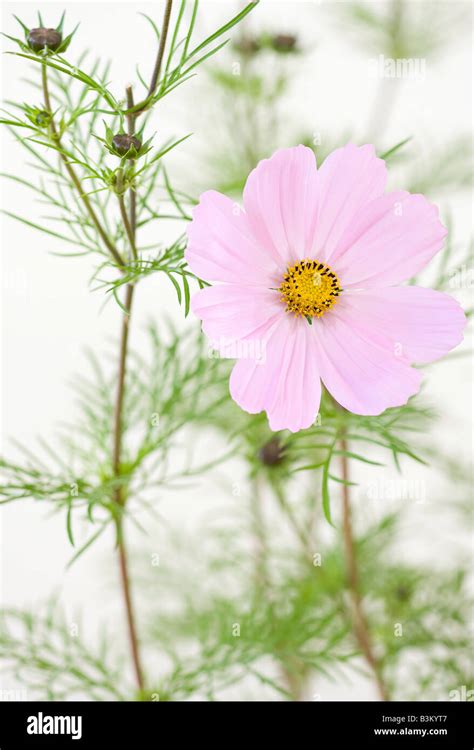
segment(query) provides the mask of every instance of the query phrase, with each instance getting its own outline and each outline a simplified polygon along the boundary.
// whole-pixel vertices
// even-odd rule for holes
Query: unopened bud
[[[129,151],[133,147],[137,153],[140,149],[142,144],[140,140],[136,137],[125,134],[118,134],[113,137],[112,141],[112,145],[116,152],[121,156],[125,156]]]
[[[290,52],[295,51],[297,44],[297,38],[295,35],[287,34],[278,34],[273,37],[272,41],[272,45],[275,50],[279,52]]]
[[[235,49],[242,54],[248,56],[256,55],[262,47],[258,38],[247,35],[240,38],[234,44]]]
[[[30,30],[28,37],[28,46],[35,52],[39,52],[47,48],[53,51],[57,50],[61,44],[62,40],[62,34],[55,29],[49,28],[36,28]]]
[[[399,585],[396,590],[396,595],[397,599],[401,601],[405,601],[409,599],[411,593],[409,588],[407,586]]]
[[[267,466],[274,466],[279,464],[283,461],[284,453],[279,437],[274,437],[263,446],[259,451],[259,457],[263,464]]]
[[[35,118],[35,124],[36,124],[40,127],[44,127],[48,125],[51,120],[51,114],[45,110],[41,110],[36,113]]]

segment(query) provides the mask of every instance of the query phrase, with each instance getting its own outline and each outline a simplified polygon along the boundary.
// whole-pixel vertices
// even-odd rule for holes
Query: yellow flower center
[[[286,303],[287,311],[292,312],[297,316],[301,315],[307,317],[320,317],[334,305],[342,291],[339,280],[330,267],[316,260],[303,260],[288,268],[279,289],[282,295],[281,300]]]

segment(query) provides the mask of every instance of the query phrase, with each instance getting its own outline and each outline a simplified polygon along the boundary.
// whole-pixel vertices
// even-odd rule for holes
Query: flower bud
[[[24,110],[26,117],[35,127],[40,128],[47,128],[51,121],[51,117],[52,117],[50,112],[41,107],[31,106],[25,103]]]
[[[408,586],[400,585],[399,585],[396,590],[396,598],[400,601],[406,601],[410,598],[411,592]]]
[[[132,146],[136,153],[139,151],[142,145],[141,141],[137,137],[124,134],[116,134],[112,140],[112,145],[116,153],[121,156],[125,156],[129,152]],[[129,158],[133,158],[135,154],[131,154]]]
[[[49,28],[36,28],[30,30],[27,40],[30,48],[36,53],[40,52],[46,48],[53,51],[57,50],[60,46],[62,42],[62,34],[55,29]]]
[[[256,54],[260,51],[261,47],[260,42],[258,38],[247,35],[243,36],[234,43],[234,48],[244,56],[252,56]]]
[[[51,114],[45,110],[41,110],[36,113],[35,118],[35,124],[41,127],[45,127],[50,123],[51,119]]]
[[[295,35],[287,34],[278,34],[273,37],[272,42],[272,46],[275,51],[282,52],[292,52],[296,50],[297,44],[297,38]]]
[[[274,466],[279,464],[283,461],[284,453],[279,437],[274,437],[263,446],[259,451],[259,457],[263,464],[267,466]]]

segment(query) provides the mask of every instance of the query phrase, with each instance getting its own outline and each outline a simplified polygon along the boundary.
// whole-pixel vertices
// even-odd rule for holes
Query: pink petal
[[[295,432],[308,427],[314,422],[319,408],[321,388],[315,357],[311,355],[310,327],[306,321],[287,315],[276,323],[266,339],[265,363],[259,364],[254,361],[241,359],[235,365],[230,378],[230,390],[232,398],[247,412],[256,413],[265,410],[268,415],[270,428],[275,431],[285,429]]]
[[[463,332],[467,321],[462,309],[456,300],[444,293],[415,286],[402,286],[350,293],[344,294],[344,300],[352,315],[368,326],[390,337],[399,351],[411,362],[424,363],[436,360],[458,345],[463,340]]]
[[[199,277],[207,281],[241,282],[248,285],[262,284],[268,287],[275,274],[276,267],[270,256],[260,249],[253,238],[246,215],[238,204],[216,191],[207,191],[201,195],[199,204],[194,208],[192,221],[188,227],[188,245],[185,253],[185,257],[192,271]]]
[[[334,267],[344,288],[352,287],[369,288],[394,285],[406,280],[420,271],[442,247],[447,231],[439,219],[438,208],[431,204],[421,195],[412,195],[405,192],[389,194],[377,199],[363,209],[360,216],[348,230],[341,240]]]
[[[285,309],[278,292],[263,288],[232,284],[230,285],[219,285],[202,289],[192,297],[191,307],[196,316],[203,321],[202,329],[207,336],[214,340],[216,344],[245,339],[261,337],[275,320],[278,317],[285,315]]]
[[[313,245],[318,199],[316,162],[313,150],[301,145],[297,147],[279,150],[269,159],[262,160],[249,176],[244,191],[244,206],[254,235],[259,245],[267,251],[278,265],[281,271],[285,271],[288,266],[308,256]]]
[[[385,188],[387,177],[385,162],[377,157],[373,146],[369,145],[359,147],[349,144],[344,147],[333,151],[325,160],[318,172],[319,201],[316,234],[312,257],[328,262],[337,248],[339,240],[357,218],[364,207],[382,194]]]
[[[313,324],[317,364],[324,385],[336,400],[344,407],[353,413],[365,415],[378,415],[388,408],[402,405],[419,390],[422,374],[410,366],[404,355],[398,355],[392,341],[386,336],[365,323],[365,320],[354,314],[354,310],[341,299],[334,309]]]

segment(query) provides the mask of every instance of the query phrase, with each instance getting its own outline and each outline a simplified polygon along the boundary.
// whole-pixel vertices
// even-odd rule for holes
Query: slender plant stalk
[[[168,32],[172,8],[172,0],[167,0],[163,20],[158,52],[148,92],[148,98],[154,94],[158,83],[161,70]]]
[[[123,408],[130,319],[132,309],[134,286],[130,283],[126,287],[120,344],[117,391],[114,416],[113,447],[112,459],[114,476],[120,481],[121,466]],[[123,530],[122,515],[125,498],[120,483],[115,491],[115,501],[120,507],[118,518],[118,548],[120,577],[125,605],[131,651],[137,685],[141,692],[145,686],[140,657],[131,592],[126,549]],[[109,251],[118,264],[123,268],[124,262],[102,226],[87,196],[83,193],[80,181],[74,169],[64,153],[59,151],[65,167],[85,206],[101,238]],[[119,195],[119,200],[121,213],[134,258],[136,255],[135,233],[136,225],[136,201],[132,200],[130,222],[127,215],[123,195]],[[47,66],[42,64],[42,79],[44,100],[47,110],[52,113],[47,76]],[[61,144],[60,137],[52,116],[50,124],[51,133],[59,148]],[[128,119],[130,135],[134,133],[134,116]],[[127,93],[127,99],[133,101],[131,89]]]
[[[117,194],[120,210],[122,221],[128,238],[132,253],[134,259],[137,260],[138,257],[135,240],[135,231],[132,227],[131,222],[127,213],[124,196],[122,192]],[[121,184],[118,188],[121,189]]]
[[[274,485],[274,495],[279,505],[295,534],[301,543],[302,547],[305,551],[308,549],[309,539],[306,531],[301,528],[293,512],[291,507],[287,501],[283,490],[278,485]]]
[[[118,536],[118,549],[120,576],[127,620],[131,653],[137,686],[140,692],[145,691],[145,682],[141,659],[135,619],[123,526],[123,508],[127,499],[124,495],[122,486],[120,483],[123,429],[123,415],[129,334],[134,292],[134,284],[126,284],[120,341],[117,388],[114,415],[113,442],[113,467],[114,475],[119,482],[115,494],[115,501],[119,507],[117,526]],[[120,212],[133,257],[137,259],[136,238],[136,194],[133,188],[130,192],[130,206],[128,215],[123,194],[119,193]],[[150,96],[155,90],[159,76],[167,37],[172,6],[172,0],[168,0],[165,10],[158,52],[149,92]],[[133,135],[135,131],[135,123],[139,111],[127,115],[128,134]],[[128,85],[126,92],[128,110],[133,108],[134,104],[132,87]]]
[[[128,558],[123,529],[123,525],[120,520],[120,531],[118,543],[118,550],[120,579],[125,607],[131,653],[136,682],[139,690],[142,694],[145,689],[145,684],[140,654],[139,644],[136,627],[134,611],[128,567]]]
[[[113,451],[112,459],[114,476],[120,480],[121,467],[123,408],[130,319],[132,309],[134,286],[130,283],[126,287],[120,344],[117,391],[114,414]],[[122,487],[120,483],[115,491],[115,501],[120,507],[118,518],[118,548],[120,575],[125,605],[131,651],[137,685],[141,692],[145,686],[140,657],[131,592],[126,549],[123,530],[122,513],[125,500]],[[85,206],[101,238],[116,262],[123,268],[124,262],[102,226],[88,198],[83,192],[79,178],[64,153],[59,151],[65,167]],[[122,194],[119,199],[121,214],[134,257],[136,257],[135,231],[136,225],[136,204],[134,199],[129,222]],[[47,66],[42,64],[42,80],[45,105],[48,111],[52,113],[47,76]],[[51,133],[59,148],[61,144],[60,137],[52,116],[50,124]],[[130,134],[134,133],[134,116],[128,120]],[[127,94],[127,98],[132,97],[131,89]]]
[[[343,436],[340,440],[341,458],[341,471],[344,482],[342,486],[343,516],[343,538],[348,584],[352,602],[352,613],[354,634],[365,659],[374,675],[380,699],[384,701],[388,700],[388,691],[383,679],[381,667],[374,654],[371,639],[370,633],[363,609],[359,585],[359,575],[352,526],[350,500],[349,469],[349,464],[347,456],[347,441]]]
[[[51,114],[50,127],[50,132],[59,149],[59,153],[72,182],[76,189],[86,209],[104,244],[118,265],[122,267],[125,263],[103,227],[90,201],[88,196],[84,194],[81,182],[73,167],[70,163],[66,155],[61,149],[61,139],[54,120],[48,85],[47,70],[47,66],[44,62],[42,65],[42,82],[44,102],[47,110]]]
[[[136,235],[136,192],[133,188],[130,192],[130,225],[134,239]],[[135,129],[136,116],[132,114],[127,115],[128,132],[130,136],[134,135]],[[131,86],[127,86],[126,90],[127,106],[128,109],[132,109],[134,105],[133,91]]]
[[[128,560],[125,543],[123,525],[123,507],[126,501],[121,484],[118,485],[114,493],[114,499],[119,507],[117,526],[119,564],[121,584],[125,606],[131,652],[137,686],[141,692],[145,687],[137,634],[128,568]],[[131,283],[126,288],[120,342],[118,377],[114,416],[113,443],[113,466],[114,476],[120,481],[122,447],[124,395],[130,321],[132,309],[134,287]]]
[[[128,557],[125,542],[121,511],[125,501],[120,483],[115,491],[115,501],[120,507],[120,513],[118,523],[118,549],[120,577],[127,620],[131,653],[137,685],[140,691],[144,691],[145,686],[137,633],[128,567]],[[123,412],[128,344],[134,289],[134,284],[126,284],[125,298],[121,332],[117,388],[114,418],[113,470],[115,475],[119,480],[121,468],[122,440],[123,428]],[[119,195],[119,201],[121,213],[133,253],[136,258],[135,231],[136,223],[133,216],[128,219],[123,195]],[[134,133],[134,117],[128,120],[129,135]],[[133,99],[131,88],[127,88],[127,100]],[[133,217],[133,230],[131,222]]]

